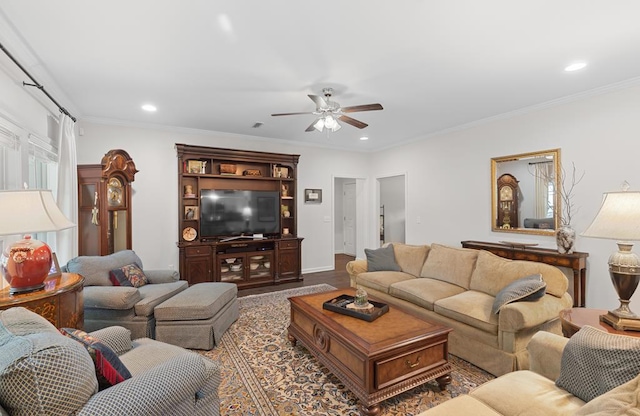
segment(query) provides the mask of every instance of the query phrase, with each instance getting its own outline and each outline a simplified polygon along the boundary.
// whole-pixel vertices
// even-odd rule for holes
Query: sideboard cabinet
[[[302,280],[301,265],[301,245],[303,239],[297,235],[297,166],[300,155],[249,151],[176,144],[178,164],[178,221],[179,227],[178,244],[181,276],[192,284],[203,282],[234,282],[240,289]],[[227,214],[224,210],[230,207],[216,207],[217,211],[212,213],[208,204],[213,203],[202,198],[216,197],[225,193],[232,194],[249,190],[259,196],[257,211],[264,210],[257,219],[246,217],[242,225],[242,209],[250,211],[251,207],[235,207],[237,212]],[[265,232],[245,232],[260,223],[266,224]],[[257,213],[245,212],[248,217]]]

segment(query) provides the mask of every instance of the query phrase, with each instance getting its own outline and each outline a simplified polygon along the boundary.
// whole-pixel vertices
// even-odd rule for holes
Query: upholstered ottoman
[[[193,285],[155,307],[154,312],[156,323],[156,340],[180,346],[184,348],[209,350],[219,343],[222,336],[229,327],[239,317],[239,311],[237,299],[237,287],[234,283],[208,282]]]

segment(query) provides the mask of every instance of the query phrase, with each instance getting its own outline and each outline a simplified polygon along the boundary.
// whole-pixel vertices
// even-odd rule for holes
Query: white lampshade
[[[54,231],[62,230],[73,227],[75,224],[66,218],[57,205],[50,190],[29,190],[18,190],[0,191],[0,235],[7,235]]]
[[[640,192],[621,191],[604,193],[603,201],[600,209],[592,223],[581,235],[587,237],[602,238],[623,241],[636,241],[640,240]]]

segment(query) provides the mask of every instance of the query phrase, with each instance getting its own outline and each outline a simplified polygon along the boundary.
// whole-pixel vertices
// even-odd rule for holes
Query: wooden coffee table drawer
[[[411,377],[430,370],[437,366],[441,366],[447,363],[447,357],[446,338],[439,342],[430,344],[421,348],[397,355],[384,360],[380,360],[375,363],[375,384],[378,389],[400,382],[404,379]]]

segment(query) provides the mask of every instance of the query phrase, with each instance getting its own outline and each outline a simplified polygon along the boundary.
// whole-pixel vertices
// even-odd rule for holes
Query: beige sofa
[[[579,416],[594,415],[603,416],[640,415],[639,401],[640,397],[640,375],[629,381],[585,403],[584,401],[556,385],[555,381],[560,376],[562,355],[569,339],[546,332],[538,332],[532,338],[527,348],[530,356],[530,370],[515,371],[488,382],[476,388],[467,395],[462,395],[421,413],[417,416],[450,416],[454,415],[499,416],[517,415],[522,416]]]
[[[485,251],[450,247],[438,244],[415,246],[400,244],[393,244],[394,259],[402,271],[377,271],[369,272],[366,260],[359,259],[349,262],[346,267],[351,279],[351,287],[362,287],[373,297],[393,305],[398,305],[414,312],[426,319],[436,321],[454,329],[449,338],[449,351],[497,376],[516,370],[529,368],[526,346],[534,334],[540,330],[561,334],[559,311],[572,307],[572,299],[567,292],[568,281],[565,275],[556,267],[536,262],[507,260]],[[505,286],[523,277],[540,273],[546,285],[546,294],[536,301],[508,303],[497,315],[491,312],[495,297]]]

